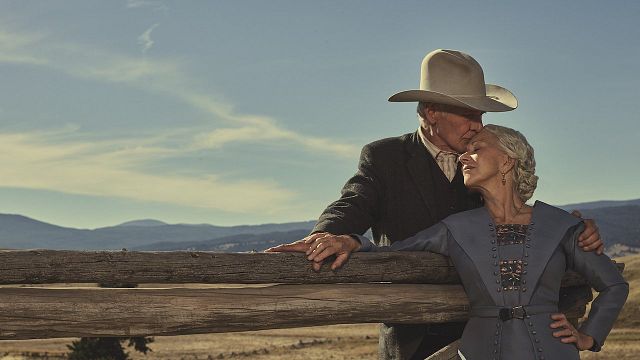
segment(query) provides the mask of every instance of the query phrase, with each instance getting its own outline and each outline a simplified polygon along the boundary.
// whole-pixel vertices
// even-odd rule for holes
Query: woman
[[[389,247],[377,247],[361,235],[344,236],[337,240],[314,239],[307,251],[308,259],[317,263],[332,255],[338,255],[340,265],[352,251],[431,251],[450,256],[460,276],[471,305],[470,317],[463,334],[459,351],[462,359],[579,359],[579,350],[599,351],[627,297],[629,287],[608,257],[576,249],[577,238],[583,227],[581,220],[559,209],[538,201],[532,206],[525,204],[536,188],[537,180],[533,150],[522,134],[513,129],[488,124],[471,142],[466,152],[460,157],[465,185],[469,188],[480,192],[484,200],[484,207],[450,216],[437,224]],[[583,275],[591,285],[600,293],[592,304],[589,318],[577,330],[557,308],[561,279],[566,269],[572,269]]]

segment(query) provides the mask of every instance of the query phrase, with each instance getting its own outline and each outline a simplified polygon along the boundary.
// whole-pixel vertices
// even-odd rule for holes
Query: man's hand
[[[604,251],[604,245],[602,240],[600,236],[599,230],[595,223],[594,219],[583,219],[585,225],[585,229],[579,236],[578,241],[578,245],[585,251],[593,251],[595,250],[598,255],[602,254]],[[574,210],[571,214],[577,217],[582,218],[581,212]]]
[[[293,243],[277,245],[277,246],[266,249],[264,252],[307,252],[310,248],[315,240],[328,236],[336,236],[326,232],[319,232],[310,235],[300,240],[293,242]]]
[[[332,255],[336,255],[336,259],[331,266],[331,270],[335,270],[341,267],[348,259],[351,253],[357,251],[361,246],[361,244],[349,235],[335,235],[326,233],[324,236],[319,236],[313,239],[306,240],[311,246],[306,252],[308,260],[313,261],[313,268],[315,271],[319,271],[324,260]]]
[[[324,232],[312,234],[298,241],[288,244],[284,244],[269,248],[264,252],[305,252],[309,261],[313,261],[313,270],[319,271],[324,260],[331,255],[338,256],[330,268],[333,270],[337,269],[343,265],[349,257],[350,253],[356,251],[360,248],[359,242],[347,235],[336,235]]]

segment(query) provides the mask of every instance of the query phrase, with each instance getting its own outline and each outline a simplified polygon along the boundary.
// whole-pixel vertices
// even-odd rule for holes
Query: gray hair
[[[418,116],[423,119],[426,120],[426,108],[431,104],[424,102],[418,102],[416,111],[417,111]]]
[[[515,160],[513,171],[514,188],[518,193],[522,201],[525,202],[531,198],[537,186],[538,176],[535,175],[535,168],[536,164],[534,156],[534,151],[523,134],[513,129],[488,123],[483,129],[488,131],[497,137],[499,146],[507,155]]]

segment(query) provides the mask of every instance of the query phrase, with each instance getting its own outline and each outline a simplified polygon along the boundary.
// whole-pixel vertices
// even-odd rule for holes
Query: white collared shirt
[[[423,133],[423,129],[419,126],[418,133],[423,144],[430,154],[432,155],[439,167],[450,182],[452,181],[455,176],[457,170],[458,164],[458,159],[460,155],[458,153],[440,150],[437,146],[430,142]]]

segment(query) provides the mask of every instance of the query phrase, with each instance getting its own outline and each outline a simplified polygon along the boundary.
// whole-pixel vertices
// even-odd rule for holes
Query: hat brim
[[[424,90],[409,90],[400,92],[393,95],[387,100],[391,102],[427,102],[451,105],[465,108],[469,108],[486,112],[504,112],[514,110],[518,105],[517,98],[508,90],[497,85],[485,84],[486,96],[462,96],[448,95],[436,92]]]

